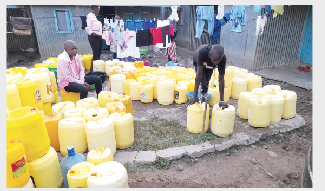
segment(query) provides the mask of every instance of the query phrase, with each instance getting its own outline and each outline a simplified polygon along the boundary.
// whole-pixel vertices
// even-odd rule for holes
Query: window
[[[74,29],[72,21],[71,10],[69,9],[55,9],[54,12],[56,27],[57,33],[73,33],[74,31]]]

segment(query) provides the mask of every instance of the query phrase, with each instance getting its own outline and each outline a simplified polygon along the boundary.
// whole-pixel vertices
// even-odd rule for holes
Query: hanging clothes
[[[161,48],[167,48],[171,46],[171,43],[168,43],[168,35],[165,35],[166,46],[163,46],[163,43],[158,43],[157,42],[156,47]]]
[[[265,5],[265,10],[271,10],[271,5]]]
[[[261,12],[262,6],[263,5],[254,5],[254,12]]]
[[[205,20],[209,21],[208,22],[208,32],[210,36],[213,34],[213,27],[214,22],[213,18],[214,14],[214,6],[198,6],[196,10],[197,16],[196,32],[197,32],[195,37],[200,39],[201,36],[203,31],[203,28],[205,24]],[[223,13],[222,16],[223,18]]]
[[[136,47],[136,37],[137,35],[135,31],[129,31],[128,32],[129,37],[128,41],[126,43],[127,48],[126,48],[122,51],[120,46],[117,47],[117,59],[118,57],[121,61],[122,58],[132,57],[136,58],[140,58],[140,56],[139,47]],[[126,31],[125,31],[122,33],[127,32],[127,31]],[[123,34],[122,36],[124,36]]]
[[[125,24],[123,20],[124,19],[120,19],[119,23],[120,27],[120,30],[123,31],[125,30]]]
[[[223,19],[224,11],[224,5],[218,5],[218,14],[216,19],[221,20],[219,19]]]
[[[246,22],[246,8],[247,8],[251,5],[234,5],[232,9],[231,15],[231,19],[233,20],[237,18],[241,18],[241,23],[239,23],[243,26],[245,26]],[[236,22],[232,22],[232,26],[236,28],[237,28],[238,24],[237,26]],[[240,31],[236,29],[235,29],[233,30]],[[240,30],[241,32],[241,29]]]
[[[270,12],[266,12],[265,14],[267,18],[268,19],[270,15]]]
[[[125,23],[126,30],[127,29],[130,31],[135,31],[136,30],[135,23],[133,20],[126,20]]]
[[[271,10],[275,10],[274,9],[276,5],[271,5]]]
[[[171,60],[175,63],[176,63],[176,43],[174,42],[172,42],[170,47],[167,48],[165,52],[166,59],[168,59],[169,56]]]
[[[149,29],[152,35],[153,41],[153,43],[151,44],[156,45],[157,43],[161,43],[163,42],[162,39],[162,31],[161,27],[157,27],[159,28],[155,28]]]
[[[219,20],[220,25],[223,26],[225,25],[225,21],[223,17],[222,19]]]
[[[218,19],[216,19],[217,14],[215,14],[214,17],[214,28],[213,35],[211,37],[211,43],[217,43],[218,37],[220,35],[221,25]]]
[[[230,19],[230,17],[231,13],[229,12],[230,13],[225,13],[223,19],[226,21],[224,22],[228,22]]]
[[[284,9],[284,5],[276,5],[274,9],[273,18],[274,18],[279,14],[283,15]]]
[[[136,40],[136,47],[147,46],[151,45],[150,44],[150,38],[149,33],[150,35],[150,30],[148,29],[144,30],[137,31]]]
[[[143,20],[138,20],[140,21],[136,21],[134,22],[135,28],[137,31],[144,29],[143,28]]]
[[[113,41],[112,37],[109,37],[113,34],[112,33],[111,31],[103,31],[102,38],[103,39],[105,40],[106,44],[107,45],[111,45],[109,44]]]
[[[118,21],[115,21],[114,23],[114,19],[110,19],[110,25],[113,30],[117,25],[118,23]]]
[[[240,25],[241,21],[240,23],[240,17],[237,17],[232,21],[231,26],[231,32],[241,32],[241,23]]]
[[[145,30],[153,28],[157,28],[157,21],[148,20],[150,21],[146,20],[148,21],[144,21],[143,26],[143,30]]]
[[[82,23],[81,29],[82,28],[84,31],[85,27],[87,27],[87,25],[86,21],[87,17],[85,16],[80,16]]]
[[[178,21],[179,19],[177,12],[177,6],[172,6],[171,9],[172,9],[172,13],[171,14],[168,18],[169,20],[173,20]]]

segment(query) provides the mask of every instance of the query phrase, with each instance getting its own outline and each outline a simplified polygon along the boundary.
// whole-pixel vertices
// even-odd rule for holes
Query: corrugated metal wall
[[[285,5],[283,15],[278,15],[277,17],[273,18],[274,11],[272,10],[269,18],[265,26],[263,34],[258,36],[258,40],[255,53],[254,66],[251,70],[259,70],[267,68],[278,67],[287,65],[298,61],[303,33],[305,24],[307,9],[308,6],[302,5],[293,5],[289,6]]]
[[[7,40],[7,51],[22,51],[27,49],[30,48],[37,50],[37,42],[36,38],[35,29],[36,28],[32,27],[32,34],[30,35],[18,35],[11,33],[12,31],[12,26],[10,23],[10,16],[13,17],[19,17],[32,18],[30,8],[29,6],[20,6],[20,8],[8,8],[6,9],[7,19],[6,18],[7,24],[6,22],[7,28],[6,38]]]
[[[227,57],[227,61],[231,63],[236,66],[244,68],[251,70],[254,66],[254,62],[255,50],[257,42],[257,35],[255,34],[256,28],[256,18],[262,13],[254,12],[254,6],[251,6],[246,9],[246,25],[241,27],[243,31],[239,33],[235,32],[231,32],[231,21],[227,22],[224,26],[221,27],[220,39],[220,43],[224,48],[225,53]],[[224,5],[224,13],[231,12],[233,5]]]
[[[313,15],[312,9],[312,5],[308,6],[308,11],[306,19],[304,31],[303,38],[301,45],[300,53],[299,58],[300,61],[311,64],[312,66],[312,60],[313,62],[312,56],[313,58],[312,49],[312,31],[313,33],[312,26],[312,13]]]
[[[58,5],[31,5],[31,11],[34,22],[37,38],[39,50],[41,57],[56,57],[64,51],[63,44],[66,40],[70,40],[74,41],[77,45],[78,50],[78,54],[92,54],[92,50],[88,41],[88,35],[86,31],[81,28],[82,24],[80,16],[86,16],[90,11],[90,6],[80,6]],[[54,14],[54,9],[69,9],[71,10],[73,26],[74,26],[74,33],[57,33],[56,28]]]

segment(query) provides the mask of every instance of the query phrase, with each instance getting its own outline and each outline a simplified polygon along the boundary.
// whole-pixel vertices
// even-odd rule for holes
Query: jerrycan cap
[[[74,146],[70,146],[68,147],[67,148],[69,157],[70,156],[76,155],[75,154]]]

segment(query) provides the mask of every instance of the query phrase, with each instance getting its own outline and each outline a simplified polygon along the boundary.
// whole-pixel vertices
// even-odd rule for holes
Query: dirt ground
[[[227,188],[231,187],[242,188],[255,188],[298,187],[307,152],[312,143],[312,91],[310,91],[281,82],[263,78],[263,85],[272,84],[280,85],[282,89],[286,89],[296,91],[298,96],[297,105],[297,113],[306,120],[306,125],[292,131],[271,136],[252,145],[248,146],[241,146],[236,149],[225,151],[215,153],[214,157],[204,156],[194,160],[190,163],[183,162],[179,160],[178,165],[165,170],[161,170],[157,169],[149,171],[143,171],[140,169],[134,172],[128,172],[129,188],[213,188],[218,187]],[[16,52],[9,52],[7,60],[7,68],[20,66],[31,67],[36,63],[39,63],[44,60],[38,53]],[[192,59],[193,51],[181,48],[177,48],[177,60],[183,66],[188,67],[192,67]],[[142,55],[142,59],[149,60],[151,66],[161,65],[165,65],[167,61],[163,53],[148,52],[148,55]],[[109,53],[104,51],[101,58],[108,61]],[[147,109],[154,109],[156,104],[146,104]],[[156,55],[156,58],[148,58],[150,54]],[[133,107],[137,107],[138,103],[133,103]],[[166,113],[166,115],[172,115],[172,113]]]

